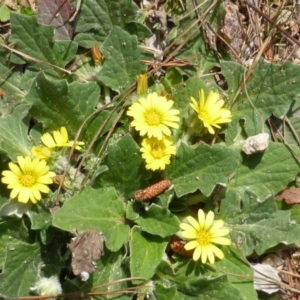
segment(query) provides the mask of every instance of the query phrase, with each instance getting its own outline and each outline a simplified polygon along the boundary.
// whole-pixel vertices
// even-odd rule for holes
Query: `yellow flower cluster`
[[[170,157],[176,153],[176,148],[173,144],[172,140],[168,137],[171,135],[171,128],[178,128],[179,116],[178,118],[179,111],[171,108],[175,102],[166,98],[167,97],[160,96],[155,92],[153,93],[149,93],[146,98],[142,97],[137,102],[132,104],[127,111],[127,115],[133,117],[131,124],[144,138],[142,142],[142,149],[141,147],[142,156],[146,162],[146,168],[154,171],[157,170],[164,170],[166,165],[170,164]]]
[[[179,111],[172,108],[174,103],[173,101],[161,96],[154,92],[149,94],[145,97],[140,98],[137,102],[132,104],[127,111],[127,115],[134,118],[131,124],[143,138],[141,146],[142,157],[146,160],[146,169],[157,170],[164,170],[166,165],[170,164],[170,157],[176,153],[176,149],[170,137],[172,128],[178,129],[179,116],[178,118]],[[214,213],[209,210],[207,217],[201,208],[198,212],[198,221],[189,215],[186,219],[188,223],[184,222],[179,225],[182,230],[181,236],[188,241],[184,246],[185,251],[192,251],[193,260],[198,261],[200,258],[202,263],[210,262],[212,265],[215,261],[215,256],[219,259],[223,259],[225,254],[214,244],[225,245],[230,245],[231,240],[223,236],[229,235],[229,229],[223,227],[224,223],[222,220],[214,221]],[[192,96],[190,105],[197,114],[197,117],[203,125],[200,130],[204,128],[211,134],[215,134],[215,128],[220,129],[222,124],[231,122],[231,112],[228,108],[223,108],[225,102],[221,99],[219,93],[211,91],[206,100],[203,88],[199,92],[199,104]]]
[[[27,203],[30,199],[32,203],[37,203],[41,198],[41,193],[50,193],[49,185],[53,183],[53,179],[56,175],[54,172],[50,171],[50,167],[48,166],[46,161],[51,157],[53,150],[57,147],[73,147],[74,141],[68,142],[68,134],[65,127],[61,127],[60,131],[53,131],[53,138],[49,133],[45,133],[41,138],[41,142],[45,145],[33,146],[31,152],[34,157],[32,160],[30,156],[17,156],[17,164],[12,162],[8,165],[10,170],[6,170],[2,172],[3,177],[2,177],[1,182],[8,185],[7,188],[12,190],[10,194],[11,199],[17,198],[18,202],[23,203]],[[81,149],[80,145],[85,144],[82,142],[77,142],[75,145],[75,149]]]

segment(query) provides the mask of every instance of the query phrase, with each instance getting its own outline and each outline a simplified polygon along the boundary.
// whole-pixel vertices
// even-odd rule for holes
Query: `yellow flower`
[[[137,94],[142,94],[146,92],[147,92],[148,88],[148,78],[147,73],[143,73],[145,74],[141,74],[137,76]]]
[[[216,133],[213,127],[220,128],[219,124],[227,123],[231,122],[231,111],[226,108],[221,108],[224,104],[224,100],[220,99],[220,95],[216,92],[211,91],[209,94],[207,99],[205,100],[204,90],[202,88],[199,94],[199,99],[200,97],[199,105],[193,97],[191,97],[192,102],[190,105],[197,113],[199,118],[203,123],[204,127],[206,127],[211,135],[212,134]]]
[[[131,126],[135,127],[138,132],[139,130],[141,136],[147,135],[149,138],[154,137],[160,140],[163,139],[163,135],[169,136],[171,135],[171,131],[169,127],[173,128],[177,128],[179,127],[177,123],[180,119],[176,116],[180,112],[176,109],[171,109],[175,101],[169,100],[165,97],[160,96],[155,92],[147,95],[147,98],[140,98],[138,102],[132,104],[127,111],[127,115],[131,116],[135,119],[131,122]]]
[[[40,146],[33,146],[31,150],[32,155],[37,158],[47,160],[51,157],[51,150],[49,148],[42,145],[38,145]]]
[[[6,187],[12,190],[10,194],[10,198],[16,198],[18,195],[18,202],[27,203],[29,199],[34,203],[35,203],[41,199],[41,193],[48,193],[51,191],[47,185],[53,183],[52,177],[56,176],[54,172],[49,171],[49,166],[46,165],[46,161],[35,158],[33,160],[28,156],[25,157],[19,156],[17,158],[18,164],[10,162],[9,165],[10,170],[6,170],[2,172],[3,177],[1,181],[9,186]]]
[[[190,241],[183,247],[187,250],[195,249],[193,255],[193,260],[196,261],[201,258],[201,263],[207,263],[207,258],[212,265],[215,261],[215,255],[220,259],[224,258],[223,252],[217,247],[213,244],[227,245],[231,245],[231,241],[227,238],[223,237],[229,233],[229,229],[223,228],[224,222],[220,220],[214,222],[214,213],[211,211],[209,211],[206,217],[204,212],[200,209],[198,212],[198,222],[192,217],[188,215],[187,220],[190,224],[185,223],[181,223],[179,227],[183,230],[182,237]]]
[[[160,140],[159,140],[155,138],[145,138],[142,142],[142,148],[139,150],[143,153],[142,156],[146,161],[146,169],[150,169],[154,171],[159,169],[164,170],[166,165],[170,164],[170,159],[171,155],[176,153],[176,147],[172,145],[172,141],[168,138],[164,137]]]
[[[72,147],[74,143],[74,141],[72,141],[68,142],[68,133],[65,127],[61,127],[60,130],[61,131],[53,131],[53,137],[48,133],[44,133],[46,134],[42,135],[41,140],[45,146],[46,146],[51,149],[53,149],[56,147]],[[81,149],[80,145],[84,145],[84,142],[76,142],[76,144],[75,149],[79,150]]]

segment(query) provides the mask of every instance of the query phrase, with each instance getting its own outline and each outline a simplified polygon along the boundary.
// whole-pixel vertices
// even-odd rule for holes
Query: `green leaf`
[[[291,215],[291,219],[292,221],[296,221],[299,226],[300,224],[300,206],[297,204],[293,204],[295,205],[287,204],[284,200],[280,200],[275,202],[279,210],[288,211],[289,211]],[[300,241],[296,241],[296,243],[297,245]]]
[[[242,152],[242,160],[237,168],[235,177],[230,182],[228,185],[228,190],[234,190],[241,196],[245,191],[250,190],[258,196],[262,200],[271,194],[276,194],[287,186],[287,184],[294,180],[295,176],[299,173],[299,166],[295,160],[290,150],[285,145],[278,143],[270,142],[267,150],[262,153],[259,153],[247,156]],[[299,150],[295,149],[294,151],[299,153]]]
[[[255,292],[253,281],[253,271],[245,261],[240,258],[240,252],[232,245],[230,246],[221,247],[225,257],[223,260],[218,260],[215,265],[217,270],[221,270],[223,274],[227,274],[229,280],[234,287],[239,290],[241,297],[240,299],[246,300],[251,299],[257,299],[256,290]]]
[[[138,40],[140,40],[151,37],[152,35],[152,33],[149,28],[140,23],[136,22],[131,22],[127,24],[126,25],[124,29],[131,35],[136,35]]]
[[[141,229],[149,233],[163,237],[169,236],[175,233],[179,230],[179,221],[177,217],[171,213],[166,209],[159,206],[155,204],[151,204],[149,208],[145,212],[141,214],[139,218],[135,220],[135,224],[136,223],[141,226]]]
[[[11,10],[10,10],[8,6],[2,3],[2,4],[0,8],[0,21],[4,23],[5,22],[9,21],[10,17]]]
[[[66,127],[70,136],[74,136],[84,121],[94,112],[94,108],[97,104],[100,93],[99,86],[94,82],[85,83],[73,82],[69,84],[66,80],[58,80],[44,74],[40,73],[34,82],[26,98],[32,105],[30,111],[31,115],[43,123],[48,130],[57,130],[62,126]],[[101,125],[109,115],[109,111],[102,111],[99,115],[93,116],[87,123],[82,132],[85,141],[91,140]],[[110,120],[106,126],[106,130],[108,130],[113,120]],[[81,136],[78,140],[82,140]]]
[[[86,49],[85,51],[81,50],[78,54],[81,55],[79,60],[76,65],[72,68],[72,72],[77,75],[80,81],[83,82],[95,81],[95,76],[102,68],[102,63],[95,63],[91,55],[85,55],[86,53]]]
[[[235,129],[240,119],[244,119],[245,123],[244,127],[246,132],[249,136],[257,134],[263,131],[265,121],[272,115],[281,118],[288,112],[291,102],[299,93],[299,67],[289,62],[279,65],[273,64],[260,60],[247,82],[246,87],[238,96],[232,109],[232,113],[233,117],[232,122],[228,127],[233,131],[231,134],[231,139],[234,138]],[[229,98],[232,98],[240,85],[245,81],[244,77],[247,70],[243,67],[233,62],[221,62],[222,71],[228,83]]]
[[[76,32],[78,33],[74,40],[79,43],[82,47],[91,48],[95,42],[103,42],[107,36],[108,36],[114,25],[120,26],[121,28],[125,27],[127,22],[130,22],[135,19],[137,8],[131,0],[112,1],[108,0],[96,0],[93,2],[87,0],[83,0],[78,17],[78,22],[76,25]]]
[[[29,216],[31,223],[31,229],[34,230],[44,229],[45,230],[50,226],[52,225],[52,217],[49,211],[49,210],[44,207],[38,206],[40,205],[35,205],[32,209],[27,215]]]
[[[176,285],[168,286],[167,287],[162,284],[161,285],[158,281],[155,285],[154,295],[156,296],[156,299],[163,300],[173,300],[176,294]]]
[[[60,210],[55,213],[53,220],[53,225],[61,229],[72,232],[76,229],[80,231],[94,229],[104,233],[106,247],[112,251],[116,251],[120,249],[124,243],[128,242],[129,236],[129,226],[124,224],[125,212],[125,206],[121,199],[117,196],[115,191],[113,188],[93,189],[87,186],[80,195],[77,195],[67,201]]]
[[[160,237],[151,235],[141,231],[141,230],[138,226],[134,226],[131,233],[130,248],[130,264],[131,276],[136,277],[142,277],[151,278],[155,271],[157,266],[160,262],[164,253],[166,247],[168,243],[168,239],[164,239]]]
[[[146,66],[140,62],[142,53],[138,46],[136,37],[130,35],[125,31],[118,27],[114,27],[102,46],[101,50],[105,58],[104,64],[102,70],[98,73],[97,78],[105,85],[116,91],[121,92],[125,90],[134,83],[136,82],[136,76],[145,72],[146,70]]]
[[[216,185],[221,184],[226,186],[229,176],[235,172],[238,165],[238,153],[231,149],[220,144],[215,145],[212,147],[201,142],[198,147],[194,149],[182,143],[179,148],[176,156],[173,160],[171,165],[166,170],[166,178],[170,179],[178,197],[180,197],[186,194],[194,192],[199,188],[204,195],[210,195]]]
[[[26,227],[24,224],[24,220],[20,219],[11,219],[9,220],[2,220],[0,224],[1,239],[0,240],[0,268],[1,266],[2,268],[6,258],[6,250],[8,244],[16,244],[22,242],[28,242],[28,232]]]
[[[156,274],[159,278],[159,282],[171,286],[175,284],[177,288],[177,294],[174,299],[178,300],[185,299],[199,299],[203,300],[214,299],[218,300],[229,299],[239,300],[243,299],[239,290],[234,287],[228,279],[226,275],[222,275],[213,279],[210,275],[205,275],[205,271],[207,272],[210,267],[206,265],[201,265],[192,261],[186,261],[182,264],[176,266],[176,273],[166,261],[162,261],[157,269]]]
[[[36,16],[29,16],[13,13],[11,15],[11,24],[12,34],[10,38],[10,42],[15,44],[15,49],[37,59],[60,67],[64,67],[74,58],[77,48],[77,43],[70,41],[58,41],[54,42],[54,29],[53,27],[41,25],[37,23]],[[19,59],[18,63],[25,63],[26,59],[23,58]],[[49,68],[42,64],[38,64],[38,68]]]
[[[7,296],[14,297],[24,296],[29,295],[30,291],[30,287],[33,287],[36,281],[37,277],[37,266],[41,261],[41,251],[40,246],[38,243],[31,245],[23,243],[14,244],[12,243],[8,243],[4,267],[3,270],[3,274],[1,274],[1,292]]]
[[[15,67],[12,72],[10,63],[8,61],[7,56],[8,54],[5,49],[1,49],[1,42],[0,44],[0,74],[2,74],[0,78],[0,89],[3,94],[0,101],[0,116],[1,118],[5,117],[12,112],[13,108],[19,104],[24,98],[27,92],[23,90],[20,86],[22,77],[21,76],[21,67]]]
[[[5,118],[0,119],[0,151],[7,154],[11,160],[16,161],[16,157],[21,155],[22,156],[31,155],[30,149],[31,151],[32,143],[28,135],[28,130],[30,118],[29,119],[28,112],[29,106],[24,104],[18,106],[14,109],[13,113]]]
[[[126,269],[127,266],[124,263],[124,259],[125,253],[124,249],[120,249],[120,250],[116,252],[111,252],[105,249],[105,255],[101,257],[102,258],[96,261],[97,265],[97,269],[92,275],[93,286],[97,286],[107,284],[114,281],[128,277],[129,277],[129,270]],[[126,282],[119,282],[109,286],[107,289],[111,292],[111,291],[115,291],[126,288],[127,286]]]
[[[134,192],[140,188],[145,180],[150,177],[150,173],[144,169],[144,162],[142,158],[140,153],[139,148],[131,136],[132,135],[126,135],[116,143],[109,148],[108,153],[104,160],[104,164],[110,169],[101,176],[101,181],[103,185],[112,185],[122,194],[126,197],[132,197]]]
[[[233,242],[241,248],[246,256],[250,255],[255,251],[259,256],[267,250],[281,243],[286,245],[291,244],[300,239],[300,233],[299,226],[294,222],[290,222],[290,211],[278,211],[272,196],[260,203],[258,199],[252,192],[246,191],[242,198],[232,191],[229,191],[221,203],[221,211],[219,215],[219,218],[224,220],[232,230],[231,235]]]

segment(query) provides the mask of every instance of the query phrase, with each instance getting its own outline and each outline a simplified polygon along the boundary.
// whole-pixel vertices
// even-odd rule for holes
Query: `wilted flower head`
[[[100,63],[102,64],[104,60],[104,57],[99,48],[96,42],[92,47],[91,50],[92,56],[95,63]]]
[[[189,224],[185,223],[181,223],[179,227],[183,230],[182,233],[182,237],[189,241],[184,247],[186,250],[190,250],[195,249],[193,255],[193,260],[196,261],[201,258],[201,262],[205,264],[208,260],[212,265],[215,261],[215,255],[220,259],[224,258],[223,252],[217,247],[213,244],[227,245],[231,245],[231,241],[227,238],[223,237],[229,233],[229,229],[223,228],[224,222],[220,220],[214,222],[214,213],[211,211],[209,211],[206,217],[202,209],[198,210],[198,221],[190,216],[186,217]]]
[[[195,110],[197,114],[199,119],[203,122],[204,127],[208,130],[210,134],[214,134],[216,130],[212,127],[221,128],[219,124],[227,123],[231,122],[231,111],[226,108],[222,108],[224,104],[224,100],[220,99],[219,93],[211,91],[205,100],[204,90],[199,91],[199,105],[193,97],[191,97],[192,103],[189,105]]]
[[[167,100],[167,98],[159,95],[155,92],[147,95],[147,98],[140,98],[137,102],[132,104],[127,111],[127,115],[132,117],[135,119],[131,122],[131,126],[135,127],[137,131],[139,131],[141,136],[147,135],[149,138],[153,137],[162,140],[164,135],[169,136],[171,135],[171,131],[169,127],[173,128],[177,128],[180,126],[176,123],[180,120],[177,116],[180,112],[176,109],[172,109],[174,102],[171,100]]]
[[[48,185],[53,183],[54,172],[50,172],[45,160],[41,160],[37,158],[32,159],[28,156],[25,157],[17,156],[18,164],[11,162],[10,161],[9,166],[10,170],[6,170],[2,172],[3,177],[1,178],[2,183],[8,184],[7,188],[12,190],[10,194],[10,198],[16,198],[18,195],[18,202],[27,203],[29,199],[34,203],[35,203],[41,199],[41,193],[49,193],[50,191]]]
[[[31,290],[36,292],[37,294],[41,296],[50,295],[58,295],[62,293],[62,288],[57,276],[52,276],[48,278],[43,277],[39,279],[36,283],[34,287],[31,288]],[[49,299],[57,299],[55,298],[46,298]]]
[[[137,76],[137,94],[142,94],[147,92],[148,88],[148,77],[147,73],[143,73],[145,74],[141,74]]]
[[[166,165],[170,164],[170,159],[171,155],[176,153],[176,148],[173,143],[169,138],[164,137],[160,140],[153,138],[145,138],[142,142],[142,148],[139,150],[143,153],[142,156],[146,161],[146,169],[150,169],[154,171],[157,170],[164,170]]]
[[[48,133],[43,134],[41,138],[41,140],[45,146],[46,146],[51,149],[53,149],[56,147],[73,147],[74,143],[74,141],[72,141],[68,142],[68,133],[65,127],[61,127],[60,130],[61,131],[53,131],[53,137]],[[75,149],[79,150],[82,148],[79,146],[84,145],[84,142],[78,142],[80,141],[76,142]]]

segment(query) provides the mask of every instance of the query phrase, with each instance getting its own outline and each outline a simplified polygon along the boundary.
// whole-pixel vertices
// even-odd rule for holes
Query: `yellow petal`
[[[188,215],[187,220],[195,229],[195,230],[199,231],[200,227],[199,224],[193,217],[189,216]]]
[[[194,252],[193,255],[193,259],[194,261],[198,261],[201,255],[202,249],[201,247],[197,247]]]

